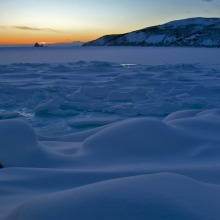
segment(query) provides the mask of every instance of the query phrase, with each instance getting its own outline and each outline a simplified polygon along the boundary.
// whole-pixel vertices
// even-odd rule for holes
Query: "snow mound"
[[[141,159],[141,157],[152,156],[152,154],[163,155],[170,154],[169,146],[163,142],[168,142],[172,139],[179,138],[174,130],[158,120],[152,119],[128,119],[103,129],[85,140],[83,143],[83,151],[91,156],[95,154],[95,156],[100,158],[100,160],[108,158],[112,160],[119,159],[127,158],[129,159],[134,158]]]
[[[16,164],[16,166],[24,166],[27,164],[29,165],[36,162],[36,158],[40,156],[41,152],[38,146],[38,142],[35,133],[31,127],[26,123],[20,120],[16,120],[10,119],[12,120],[4,120],[0,121],[0,147],[0,160],[4,167],[5,166],[10,166],[14,164]]]
[[[219,205],[220,187],[214,185],[201,183],[190,178],[179,175],[166,173],[162,174],[158,174],[137,176],[106,181],[93,184],[66,191],[40,196],[17,207],[9,216],[6,220],[29,220],[64,219],[68,220],[75,219],[128,219],[132,220],[139,219],[163,220],[178,219],[186,220],[191,219],[198,220],[209,219],[211,212],[213,220],[220,218]]]
[[[210,213],[215,220],[220,219],[220,214],[218,202],[220,198],[220,179],[218,174],[220,165],[220,140],[219,136],[220,126],[220,109],[205,110],[186,110],[173,113],[162,120],[150,118],[132,118],[108,124],[104,126],[60,137],[37,137],[33,129],[25,122],[15,119],[4,120],[0,121],[0,161],[4,167],[0,170],[0,194],[4,202],[0,208],[0,215],[4,220],[67,219],[147,219],[185,219],[204,220],[209,219]]]
[[[57,138],[45,138],[39,141],[33,129],[23,121],[14,119],[0,121],[0,135],[1,139],[0,156],[0,162],[6,167],[20,166],[33,167],[48,167],[59,166],[58,164],[79,166],[79,167],[90,164],[90,166],[99,166],[111,164],[129,163],[156,161],[164,160],[168,162],[170,158],[181,161],[192,160],[196,158],[206,158],[211,155],[217,159],[220,155],[220,149],[216,146],[216,142],[220,142],[218,134],[220,129],[220,110],[201,111],[195,110],[182,111],[171,114],[162,121],[157,119],[149,118],[138,118],[128,119],[116,122],[112,121],[114,118],[103,120],[80,120],[72,122],[72,126],[91,126],[99,124],[105,126],[87,132],[83,132]],[[59,142],[61,147],[56,148],[51,146],[59,146]]]

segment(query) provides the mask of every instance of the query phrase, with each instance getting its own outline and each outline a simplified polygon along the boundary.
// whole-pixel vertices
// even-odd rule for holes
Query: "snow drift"
[[[0,208],[3,218],[8,220],[25,219],[118,219],[124,218],[129,219],[182,219],[209,219],[210,215],[214,219],[218,219],[220,215],[218,202],[220,198],[220,179],[217,174],[220,164],[220,139],[218,134],[220,130],[220,110],[196,111],[189,110],[177,112],[170,115],[163,120],[140,118],[121,121],[96,129],[58,138],[39,140],[33,129],[24,122],[14,119],[0,121],[1,137],[0,160],[4,167],[0,173],[2,181],[0,182],[2,191],[1,195],[4,202]]]

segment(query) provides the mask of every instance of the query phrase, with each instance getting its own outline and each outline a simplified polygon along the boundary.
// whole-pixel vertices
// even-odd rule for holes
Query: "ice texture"
[[[182,48],[96,48],[80,47],[82,48],[17,48],[1,48],[0,53],[0,119],[13,118],[22,118],[43,135],[61,135],[103,125],[113,121],[133,117],[152,116],[162,118],[171,113],[179,110],[220,108],[219,99],[219,79],[220,67],[218,61],[219,49]],[[8,52],[14,52],[7,59]],[[63,57],[68,60],[63,63]],[[118,62],[108,62],[112,59]],[[88,55],[90,60],[85,61]],[[104,55],[101,60],[100,54]],[[6,57],[8,64],[5,63]],[[60,62],[56,61],[59,57]]]

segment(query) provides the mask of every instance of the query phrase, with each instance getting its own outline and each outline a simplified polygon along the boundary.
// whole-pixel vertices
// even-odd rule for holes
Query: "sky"
[[[0,0],[0,44],[33,44],[37,42],[55,43],[60,42],[87,41],[96,39],[104,35],[111,34],[125,33],[147,27],[165,23],[174,20],[192,17],[220,17],[220,0]]]

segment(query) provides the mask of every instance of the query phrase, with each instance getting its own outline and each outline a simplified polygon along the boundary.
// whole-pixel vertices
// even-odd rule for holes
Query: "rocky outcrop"
[[[44,47],[44,46],[36,42],[34,46],[35,47]]]

